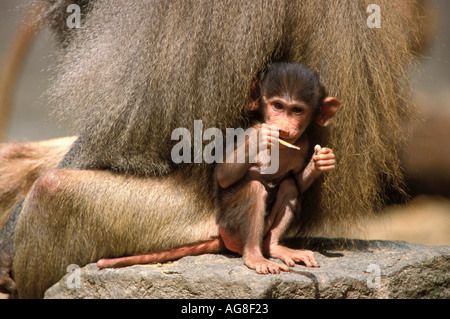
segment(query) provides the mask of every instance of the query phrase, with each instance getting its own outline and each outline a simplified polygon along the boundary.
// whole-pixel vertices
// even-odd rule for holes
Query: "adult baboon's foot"
[[[0,252],[0,292],[3,293],[8,293],[14,294],[16,290],[16,286],[15,282],[11,277],[11,270],[12,260],[11,255],[5,252]]]

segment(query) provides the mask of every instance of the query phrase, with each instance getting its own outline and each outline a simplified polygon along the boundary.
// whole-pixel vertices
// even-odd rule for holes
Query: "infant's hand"
[[[278,160],[278,158],[272,159],[273,152],[271,151],[275,148],[275,143],[278,143],[279,135],[279,128],[265,124],[262,124],[258,129],[258,141],[257,162],[258,166],[262,167],[265,166],[269,166],[273,160]]]
[[[312,171],[315,172],[327,172],[332,170],[335,169],[335,156],[333,152],[330,148],[326,148],[326,147],[323,148],[322,149],[320,145],[316,145],[314,149],[314,154],[311,161],[312,165]]]

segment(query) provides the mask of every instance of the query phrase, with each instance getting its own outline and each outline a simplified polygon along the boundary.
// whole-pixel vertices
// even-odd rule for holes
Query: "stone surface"
[[[76,282],[77,272],[70,273],[46,292],[45,298],[281,298],[450,298],[450,246],[427,246],[397,241],[364,241],[358,240],[350,242],[345,240],[315,239],[309,242],[290,241],[289,246],[307,246],[315,251],[320,267],[315,269],[297,265],[290,272],[277,275],[258,275],[244,265],[241,257],[234,255],[206,255],[195,257],[186,257],[177,261],[163,264],[134,266],[117,269],[98,269],[95,264],[90,264],[80,269],[79,288],[72,288]]]

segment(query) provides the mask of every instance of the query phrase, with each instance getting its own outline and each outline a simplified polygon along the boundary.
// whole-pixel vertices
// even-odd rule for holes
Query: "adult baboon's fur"
[[[421,21],[415,1],[377,0],[381,8],[381,29],[368,29],[366,8],[372,0],[270,1],[128,1],[111,0],[91,2],[82,28],[74,33],[60,59],[58,77],[50,91],[59,110],[77,120],[74,127],[80,137],[59,168],[111,171],[53,171],[40,179],[26,200],[16,230],[13,272],[20,297],[42,297],[45,290],[62,276],[69,264],[83,265],[101,258],[141,253],[156,249],[163,249],[205,238],[195,231],[214,225],[212,165],[198,164],[174,165],[170,159],[172,130],[184,126],[193,132],[194,120],[203,120],[203,127],[244,127],[248,124],[247,103],[253,77],[269,63],[276,61],[300,62],[318,71],[330,95],[340,99],[343,105],[329,132],[316,128],[311,140],[334,149],[338,167],[304,195],[293,233],[307,235],[320,233],[329,236],[340,235],[348,223],[353,226],[358,217],[380,206],[385,185],[401,190],[402,176],[398,159],[402,121],[416,115],[408,93],[407,70],[419,41]],[[63,185],[80,185],[74,189]],[[55,186],[54,180],[65,181]]]
[[[2,228],[6,221],[8,216],[6,213],[11,211],[28,193],[36,179],[48,170],[56,168],[60,161],[69,150],[75,139],[74,137],[63,138],[29,143],[4,143],[0,144],[0,175],[1,179],[0,186],[0,228]]]
[[[370,210],[381,194],[380,189],[387,180],[397,186],[401,180],[397,152],[402,133],[399,129],[403,120],[415,113],[408,100],[405,81],[408,63],[412,56],[410,49],[418,39],[420,22],[416,11],[407,11],[401,0],[396,4],[381,1],[382,29],[371,29],[366,26],[368,1],[323,1],[307,3],[300,1],[246,1],[237,3],[225,1],[163,1],[136,3],[121,1],[101,1],[94,4],[85,26],[61,61],[60,75],[52,91],[55,102],[63,112],[76,119],[76,132],[82,136],[64,163],[64,168],[111,169],[118,172],[149,176],[171,173],[175,167],[170,158],[171,148],[177,141],[171,141],[171,132],[177,127],[187,127],[192,133],[194,120],[201,119],[204,127],[243,127],[246,123],[245,113],[251,79],[270,62],[280,60],[301,62],[318,71],[331,96],[339,96],[343,102],[342,112],[338,116],[329,141],[338,154],[339,169],[326,180],[322,198],[323,211],[335,211],[333,217],[346,219],[345,211],[352,215]],[[203,165],[193,165],[200,170],[204,170]],[[316,202],[317,196],[308,196]]]

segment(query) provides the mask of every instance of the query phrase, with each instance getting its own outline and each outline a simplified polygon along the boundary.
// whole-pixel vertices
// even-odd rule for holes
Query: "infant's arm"
[[[322,148],[317,144],[314,149],[315,152],[310,161],[302,171],[298,172],[295,176],[298,185],[301,193],[302,192],[306,191],[311,185],[323,172],[327,172],[333,170],[335,167],[335,158],[334,154],[332,150],[328,148]]]

